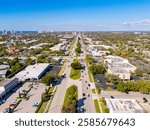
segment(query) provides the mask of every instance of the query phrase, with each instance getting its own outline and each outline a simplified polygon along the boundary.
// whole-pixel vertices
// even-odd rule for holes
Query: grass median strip
[[[103,113],[109,113],[109,109],[106,105],[106,101],[105,98],[101,98],[99,99],[100,103],[100,107],[101,107]]]
[[[70,78],[74,79],[75,80],[79,79],[81,76],[81,71],[80,70],[76,70],[73,68],[71,68]]]
[[[82,66],[80,62],[79,63],[78,59],[74,59],[72,63],[71,62],[71,67],[70,78],[73,78],[71,79],[76,80],[80,78],[81,76],[81,72]]]
[[[76,113],[77,111],[78,97],[78,90],[77,86],[73,85],[69,87],[66,92],[63,105],[62,110],[63,113]]]
[[[47,105],[49,100],[50,100],[52,100],[53,96],[54,87],[51,87],[50,89],[49,87],[48,94],[51,95],[52,99],[51,97],[50,99],[46,101],[41,100],[41,101],[35,112],[36,113],[44,113],[45,109]]]
[[[100,111],[99,104],[97,99],[94,99],[94,102],[96,113],[100,113]]]

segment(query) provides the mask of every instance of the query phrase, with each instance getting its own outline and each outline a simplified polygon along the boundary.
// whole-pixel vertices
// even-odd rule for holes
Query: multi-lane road
[[[66,90],[69,86],[74,85],[76,85],[78,88],[78,112],[95,113],[95,109],[94,107],[93,100],[90,87],[91,87],[90,80],[89,82],[88,72],[85,60],[85,53],[84,48],[85,47],[81,46],[81,49],[83,53],[78,57],[76,57],[75,52],[76,45],[78,41],[78,38],[79,36],[81,40],[82,38],[79,33],[79,35],[77,35],[74,46],[70,53],[70,54],[67,58],[67,60],[65,64],[64,63],[65,69],[64,74],[67,76],[62,80],[61,84],[57,86],[57,90],[54,97],[48,112],[55,113],[60,113],[63,103],[65,95]],[[69,76],[71,70],[71,66],[70,65],[73,61],[74,57],[75,58],[79,59],[82,65],[86,67],[84,68],[86,69],[82,70],[81,78],[77,80],[72,80]],[[83,42],[84,41],[80,40],[82,46],[83,43]]]

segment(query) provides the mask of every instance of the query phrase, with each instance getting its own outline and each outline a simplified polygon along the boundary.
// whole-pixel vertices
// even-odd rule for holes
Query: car
[[[23,94],[27,93],[27,90],[22,90],[22,93],[25,93]]]
[[[82,79],[79,79],[79,81],[82,81]]]
[[[16,103],[17,105],[18,100],[16,99],[11,103],[15,105]]]
[[[87,83],[87,81],[84,82]]]
[[[88,86],[91,86],[89,83]]]
[[[90,97],[90,94],[87,94],[88,97]]]
[[[67,76],[63,75],[62,74],[61,78],[65,78]]]
[[[87,89],[89,88],[87,87],[86,87]]]
[[[144,96],[143,99],[144,103],[148,102],[148,101]]]
[[[15,104],[11,104],[10,103],[9,108],[13,109],[15,106]]]
[[[9,113],[10,109],[11,108],[7,108],[3,110],[3,113]]]
[[[114,99],[114,96],[110,96],[110,98]]]
[[[33,107],[37,107],[39,104],[39,102],[35,102],[37,103],[33,103]]]
[[[85,96],[87,94],[84,93],[81,95]]]

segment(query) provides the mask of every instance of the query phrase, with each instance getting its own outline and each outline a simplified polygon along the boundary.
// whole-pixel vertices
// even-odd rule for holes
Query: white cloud
[[[123,26],[137,26],[135,25],[144,26],[142,25],[146,26],[144,25],[150,25],[150,19],[146,19],[142,20],[136,21],[131,21],[125,22],[124,21]]]

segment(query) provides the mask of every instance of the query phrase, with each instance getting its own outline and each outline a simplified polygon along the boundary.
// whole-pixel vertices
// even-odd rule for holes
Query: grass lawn
[[[87,59],[86,60],[86,64],[88,68],[88,74],[90,82],[94,82],[92,73],[91,72],[89,69],[89,65],[90,66]]]
[[[81,70],[76,70],[73,68],[71,68],[70,77],[71,78],[75,80],[79,79],[81,76]]]
[[[71,100],[75,99],[77,102],[78,98],[78,91],[77,86],[73,85],[69,87],[66,92],[64,101],[63,105],[66,106],[68,105]]]
[[[103,113],[109,113],[109,110],[105,104],[107,104],[105,102],[107,101],[103,98],[101,98],[99,99],[101,108]]]
[[[58,74],[58,76],[60,76],[64,73],[65,69],[64,65],[63,65],[60,70]]]
[[[95,109],[97,113],[100,113],[100,108],[99,107],[98,100],[96,98],[94,101]]]
[[[47,100],[47,102],[43,102],[38,112],[39,113],[44,113],[46,106],[48,102]]]
[[[88,74],[90,82],[94,82],[93,79],[93,75],[92,75],[90,70],[88,70]]]

